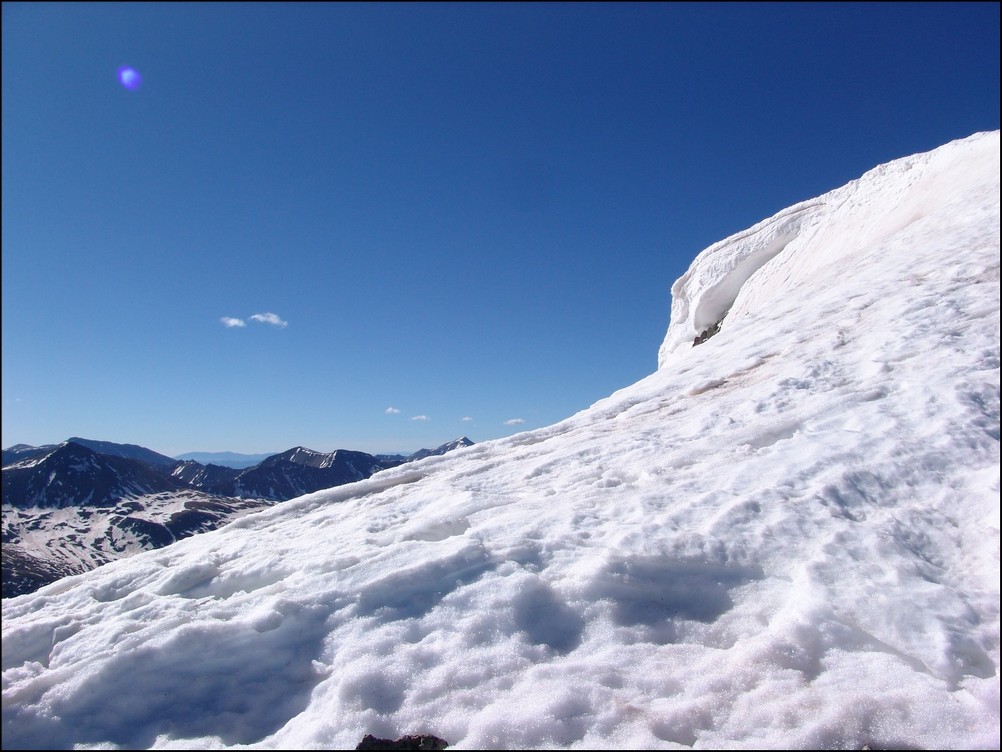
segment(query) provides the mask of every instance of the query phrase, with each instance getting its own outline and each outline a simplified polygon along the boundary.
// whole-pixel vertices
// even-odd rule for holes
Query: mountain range
[[[19,444],[3,450],[3,598],[30,592],[61,577],[77,573],[136,552],[158,548],[194,534],[214,529],[248,512],[312,492],[368,478],[378,471],[474,444],[465,436],[431,450],[420,450],[411,455],[372,455],[346,449],[324,454],[300,446],[268,457],[251,467],[241,469],[174,459],[140,446],[74,437],[59,444],[37,447]]]

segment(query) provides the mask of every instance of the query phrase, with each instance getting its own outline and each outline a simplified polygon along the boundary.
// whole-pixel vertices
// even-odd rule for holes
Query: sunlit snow
[[[384,471],[364,481],[301,497],[160,550],[122,560],[3,603],[3,743],[5,747],[352,748],[366,735],[436,734],[458,748],[999,748],[999,133],[993,131],[879,167],[841,189],[789,209],[704,251],[673,289],[672,319],[656,373],[558,424]],[[719,333],[695,347],[694,337],[723,318]]]

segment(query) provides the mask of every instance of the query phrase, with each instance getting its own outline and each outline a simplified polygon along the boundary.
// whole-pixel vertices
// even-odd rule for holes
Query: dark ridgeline
[[[411,455],[372,455],[346,449],[324,454],[300,446],[269,457],[245,470],[171,458],[140,446],[73,438],[60,444],[36,447],[20,444],[3,450],[3,598],[28,593],[70,574],[76,574],[137,551],[156,549],[200,532],[215,529],[249,512],[309,493],[365,479],[378,471],[474,444],[464,437],[431,450],[420,450]],[[30,535],[45,542],[29,544],[25,539]],[[70,509],[72,514],[53,515],[59,509]]]

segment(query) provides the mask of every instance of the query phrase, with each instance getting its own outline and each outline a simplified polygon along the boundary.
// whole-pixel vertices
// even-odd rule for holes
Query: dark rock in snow
[[[693,345],[694,346],[701,344],[720,331],[720,329],[723,319],[721,318],[694,338]]]
[[[378,738],[367,734],[360,743],[356,746],[356,750],[445,750],[449,745],[447,741],[432,735],[406,735],[396,740]]]

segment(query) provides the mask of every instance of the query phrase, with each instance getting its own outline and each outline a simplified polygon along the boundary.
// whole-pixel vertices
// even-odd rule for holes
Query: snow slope
[[[660,366],[715,322],[725,318],[721,328],[732,326],[734,319],[771,306],[777,297],[840,275],[842,264],[864,264],[871,254],[885,252],[884,245],[892,240],[900,244],[912,232],[920,239],[926,225],[934,225],[945,233],[951,224],[963,225],[969,221],[968,215],[980,201],[992,201],[992,196],[972,196],[983,183],[998,179],[997,163],[985,159],[983,140],[975,136],[927,154],[919,154],[879,166],[854,181],[819,198],[799,203],[748,229],[711,246],[672,287],[671,323],[658,357]]]
[[[704,251],[673,289],[673,312],[658,372],[558,424],[378,473],[367,480],[295,499],[227,526],[3,602],[3,744],[8,747],[195,748],[353,748],[364,734],[434,733],[458,748],[999,748],[999,133],[993,131],[878,168],[848,186],[790,209]],[[691,340],[726,313],[721,331],[696,348]]]

